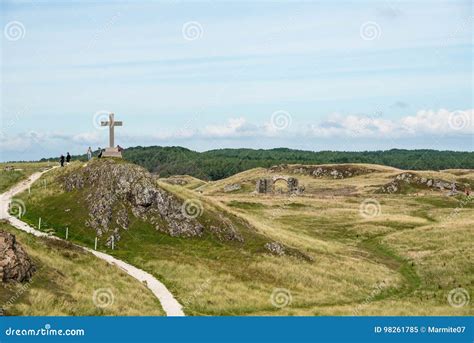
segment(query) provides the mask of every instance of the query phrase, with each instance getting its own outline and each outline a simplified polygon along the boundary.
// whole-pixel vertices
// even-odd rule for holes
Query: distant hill
[[[468,169],[474,169],[474,152],[465,152],[426,150],[407,150],[395,149],[384,151],[347,152],[335,151],[322,151],[318,152],[280,148],[266,150],[260,149],[226,149],[212,150],[200,153],[181,147],[164,147],[156,146],[144,147],[138,146],[124,150],[124,158],[127,160],[147,168],[150,172],[158,173],[163,177],[174,175],[189,175],[206,180],[218,180],[252,168],[261,167],[268,167],[279,164],[290,164],[294,163],[303,164],[354,163],[367,163],[385,165],[402,169],[417,170]]]

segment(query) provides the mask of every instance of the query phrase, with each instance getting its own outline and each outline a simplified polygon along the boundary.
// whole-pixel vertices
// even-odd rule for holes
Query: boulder
[[[241,189],[241,185],[237,183],[236,184],[232,184],[224,186],[224,192],[231,192],[236,191]]]
[[[3,282],[7,282],[11,281],[22,282],[29,281],[36,269],[30,258],[21,246],[16,242],[16,238],[14,235],[4,231],[0,231],[0,280]]]
[[[264,245],[264,248],[272,254],[274,255],[281,256],[285,255],[285,250],[284,246],[277,242],[269,242]]]

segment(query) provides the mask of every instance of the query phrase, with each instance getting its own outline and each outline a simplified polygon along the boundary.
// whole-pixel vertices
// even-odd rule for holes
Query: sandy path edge
[[[77,246],[89,252],[110,264],[115,265],[137,280],[145,284],[159,300],[163,309],[167,316],[185,316],[182,307],[169,290],[162,283],[149,273],[112,256],[92,249],[75,244]],[[62,239],[55,236],[51,236],[44,232],[38,231],[14,216],[10,215],[8,212],[9,205],[13,197],[27,189],[45,173],[53,169],[49,169],[44,171],[35,173],[31,175],[26,179],[13,186],[7,191],[0,195],[0,219],[7,219],[12,225],[18,229],[26,232],[38,237],[47,237],[51,239]]]

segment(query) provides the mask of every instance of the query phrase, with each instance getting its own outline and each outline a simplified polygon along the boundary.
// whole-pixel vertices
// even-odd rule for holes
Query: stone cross
[[[114,141],[114,127],[117,126],[121,126],[123,125],[122,121],[115,121],[114,118],[114,113],[110,113],[109,116],[109,121],[101,121],[101,126],[109,126],[109,144],[112,149],[115,146]]]

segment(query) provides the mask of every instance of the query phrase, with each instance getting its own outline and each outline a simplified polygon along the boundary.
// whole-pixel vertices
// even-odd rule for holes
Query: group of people
[[[62,168],[66,164],[70,163],[71,159],[71,156],[69,152],[68,151],[66,156],[65,156],[61,154],[59,161]],[[89,146],[86,152],[88,161],[92,159],[94,153],[90,146]],[[99,147],[97,150],[97,157],[100,158],[101,158],[104,151],[105,150]],[[123,151],[123,148],[119,145],[117,145],[118,152],[119,151]]]
[[[86,151],[88,161],[92,159],[93,155],[94,152],[92,150],[90,146],[89,145],[87,152]],[[101,159],[104,149],[98,147],[97,152],[97,157]]]
[[[69,152],[68,151],[65,157],[62,153],[59,160],[61,167],[63,167],[68,164],[70,163],[72,157],[71,156]],[[87,159],[90,160],[91,160],[93,153],[93,152],[90,146],[86,152],[87,154]],[[98,155],[99,159],[102,155],[103,150],[99,147],[98,150],[99,151]]]
[[[68,164],[69,164],[71,160],[71,156],[69,152],[68,151],[66,157],[62,154],[61,154],[59,162],[60,162],[61,167],[64,167],[65,161],[67,165]]]

